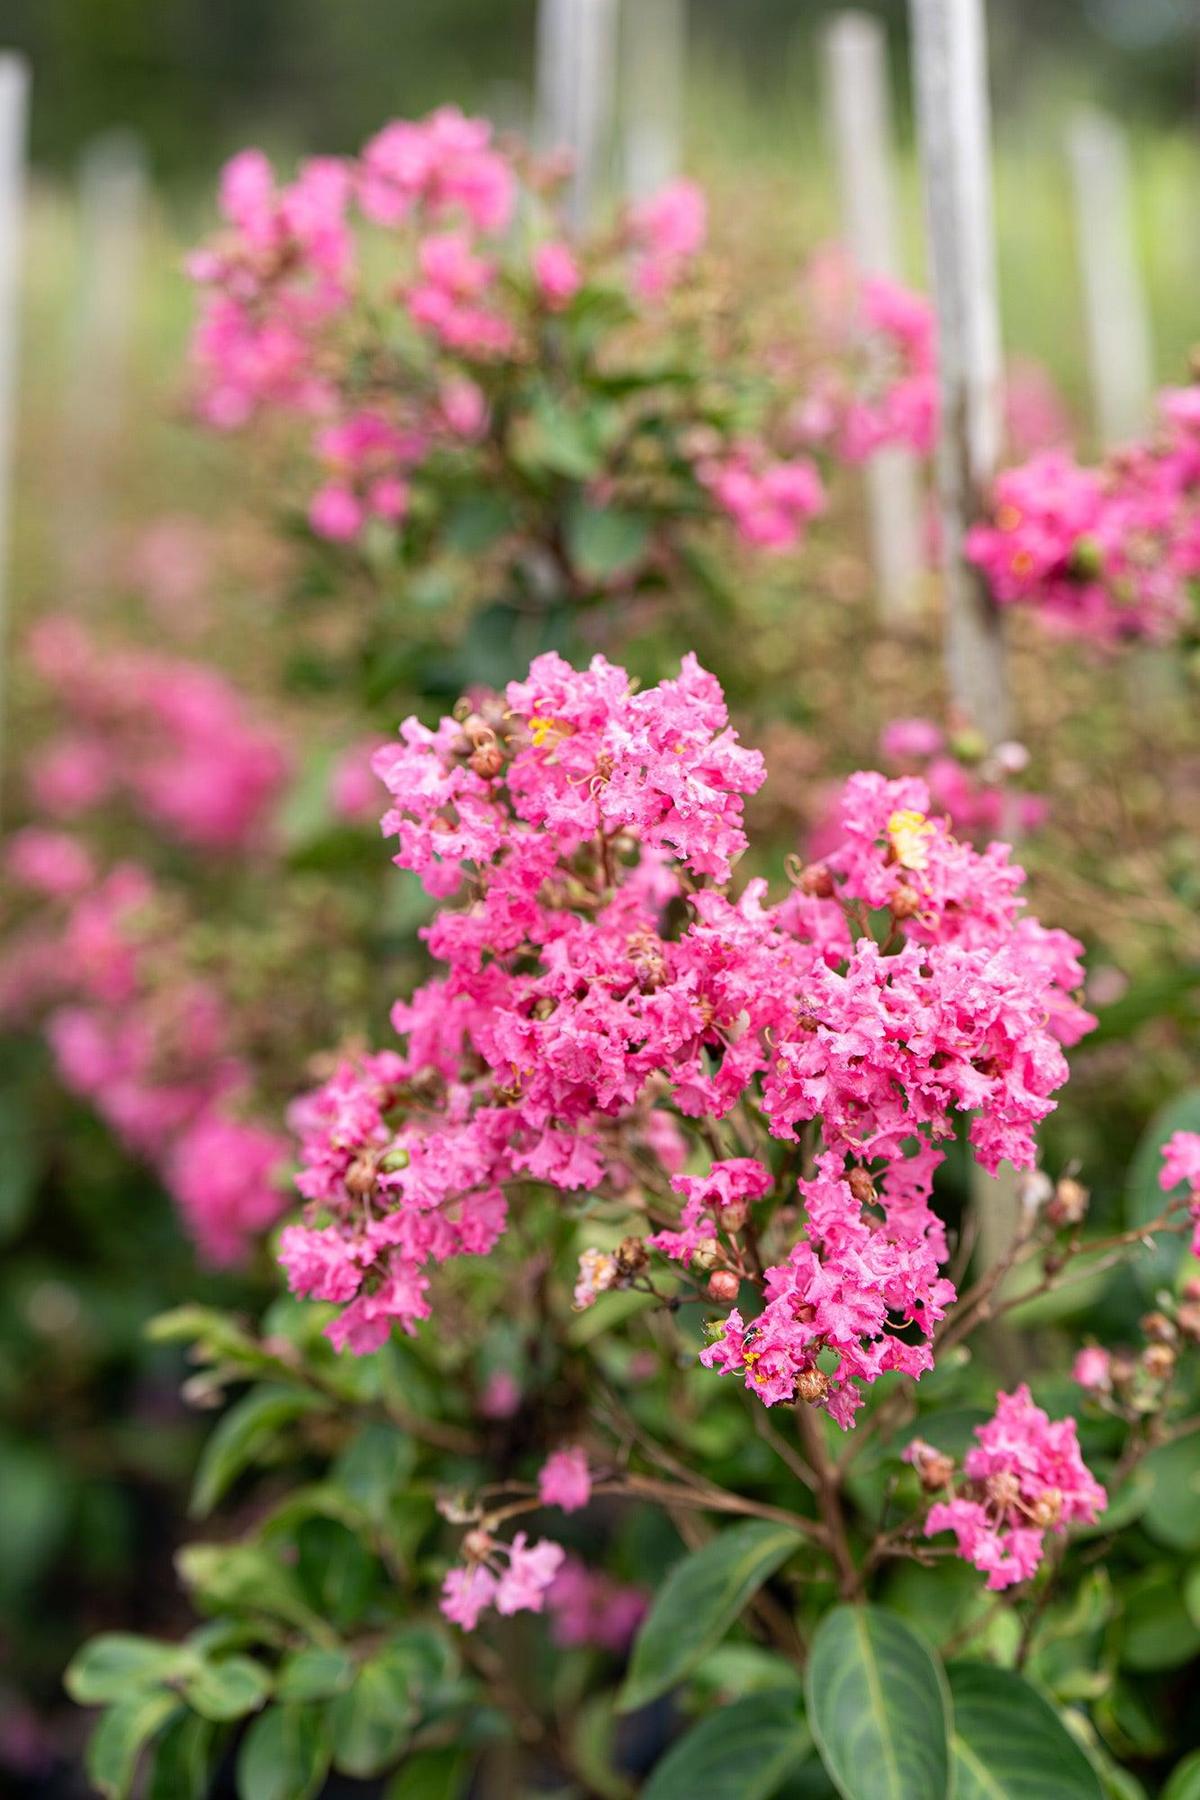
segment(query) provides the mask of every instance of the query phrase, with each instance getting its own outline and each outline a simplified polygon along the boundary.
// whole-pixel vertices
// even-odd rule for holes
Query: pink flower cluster
[[[283,1208],[281,1173],[291,1150],[287,1139],[245,1119],[251,1072],[236,1052],[229,1012],[217,987],[178,966],[178,915],[144,869],[127,862],[98,877],[85,850],[72,839],[31,827],[10,840],[5,868],[11,882],[41,897],[34,923],[12,934],[0,967],[0,1017],[15,1023],[41,1014],[59,1075],[67,1089],[88,1101],[126,1148],[156,1168],[205,1260],[217,1264],[236,1263]]]
[[[279,187],[261,151],[244,151],[227,166],[220,185],[224,232],[189,261],[190,273],[206,292],[192,346],[201,415],[216,427],[238,427],[264,411],[317,416],[314,452],[324,475],[307,511],[314,532],[335,542],[353,542],[372,521],[396,527],[408,514],[412,480],[430,458],[478,438],[486,421],[486,399],[474,378],[505,364],[522,374],[545,313],[563,312],[603,258],[605,275],[642,299],[656,299],[680,281],[705,239],[705,203],[699,189],[681,181],[631,211],[621,231],[598,248],[567,245],[554,218],[536,222],[532,245],[508,234],[520,196],[534,218],[540,177],[522,191],[516,158],[495,144],[490,124],[445,106],[421,121],[394,121],[372,138],[357,159],[304,162],[295,183]],[[361,254],[360,239],[373,226],[399,238],[402,271],[379,293],[369,280],[372,258]],[[363,379],[363,344],[376,349],[371,379]],[[426,354],[401,348],[414,326]]]
[[[621,1583],[602,1570],[589,1568],[580,1559],[567,1555],[546,1594],[546,1605],[552,1619],[551,1634],[555,1643],[564,1649],[590,1645],[618,1656],[625,1651],[646,1614],[648,1599],[643,1589]]]
[[[539,1497],[544,1505],[554,1505],[566,1512],[573,1512],[586,1506],[591,1496],[591,1477],[585,1451],[576,1445],[553,1452],[540,1471],[538,1483]]]
[[[837,248],[821,252],[810,264],[806,286],[822,349],[820,366],[793,414],[793,424],[805,442],[829,444],[844,461],[859,465],[887,446],[904,446],[926,456],[933,450],[937,418],[937,381],[934,313],[927,299],[884,277],[861,275]]]
[[[881,733],[880,752],[885,761],[902,773],[919,773],[927,785],[933,807],[946,815],[956,834],[978,841],[999,832],[1027,836],[1044,825],[1049,809],[1045,797],[1016,790],[1009,784],[1027,768],[1028,754],[1022,745],[1012,742],[1000,744],[980,762],[960,757],[937,724],[923,718],[902,718],[891,721]]]
[[[506,1617],[521,1611],[542,1612],[548,1592],[562,1568],[565,1556],[562,1546],[545,1538],[530,1546],[524,1532],[516,1533],[511,1544],[504,1544],[483,1531],[469,1533],[466,1545],[469,1561],[450,1570],[444,1579],[440,1607],[445,1617],[468,1632],[474,1629],[482,1613],[492,1607]]]
[[[40,810],[56,819],[75,819],[115,796],[123,797],[156,826],[183,843],[207,850],[240,851],[262,842],[288,773],[288,759],[279,735],[250,720],[236,690],[214,669],[140,650],[102,651],[79,623],[57,616],[43,619],[29,637],[31,661],[72,723],[32,759],[27,773],[31,795]]]
[[[860,773],[845,786],[833,850],[779,905],[755,879],[735,899],[728,886],[745,842],[741,804],[765,776],[761,758],[738,743],[716,682],[687,657],[678,678],[642,692],[601,656],[580,672],[550,653],[504,694],[429,730],[412,719],[374,764],[396,804],[383,820],[397,857],[444,904],[424,935],[446,970],[393,1012],[403,1048],[349,1060],[296,1110],[307,1217],[284,1233],[281,1253],[294,1290],[338,1305],[329,1335],[359,1352],[379,1346],[394,1320],[410,1331],[429,1313],[430,1268],[451,1256],[487,1254],[504,1228],[506,1191],[525,1180],[619,1198],[640,1192],[632,1163],[646,1157],[684,1201],[676,1225],[664,1216],[649,1245],[689,1269],[703,1244],[707,1261],[774,1187],[764,1159],[738,1156],[688,1174],[688,1126],[741,1110],[756,1128],[787,1140],[816,1124],[824,1141],[815,1176],[777,1198],[803,1205],[803,1234],[764,1276],[762,1315],[750,1324],[733,1312],[704,1357],[770,1403],[805,1391],[848,1424],[866,1383],[891,1367],[918,1373],[929,1366],[928,1336],[953,1295],[941,1274],[945,1237],[929,1202],[942,1141],[965,1112],[980,1162],[1033,1166],[1035,1131],[1067,1073],[1062,1051],[1093,1023],[1073,996],[1083,978],[1077,942],[1022,915],[1022,874],[999,844],[980,852],[952,837],[921,782]],[[615,1259],[598,1250],[580,1274],[580,1305],[621,1277]]]
[[[740,440],[724,456],[705,458],[697,468],[698,477],[710,491],[717,506],[733,521],[740,539],[749,546],[770,551],[789,550],[799,542],[808,524],[825,509],[825,494],[816,466],[808,459],[775,460],[758,444]]]
[[[1092,1524],[1107,1505],[1107,1495],[1082,1462],[1073,1418],[1054,1422],[1034,1403],[1024,1383],[1012,1394],[999,1394],[995,1416],[975,1433],[979,1443],[963,1459],[967,1490],[930,1507],[925,1526],[926,1537],[951,1530],[957,1539],[959,1554],[987,1576],[989,1590],[1001,1590],[1032,1577],[1043,1558],[1046,1531],[1062,1534],[1071,1522]],[[917,1441],[904,1453],[919,1469],[929,1447]]]
[[[1160,1173],[1160,1186],[1165,1193],[1170,1194],[1181,1185],[1187,1188],[1189,1209],[1193,1224],[1192,1252],[1200,1256],[1200,1133],[1181,1130],[1175,1132],[1163,1147],[1163,1167]]]
[[[972,529],[967,546],[1000,604],[1030,604],[1056,630],[1107,645],[1140,638],[1163,641],[1175,635],[1190,616],[1190,584],[1200,572],[1200,389],[1168,390],[1160,398],[1161,425],[1155,436],[1114,453],[1100,466],[1081,466],[1067,451],[1049,450],[1002,474],[995,484],[990,519]]]

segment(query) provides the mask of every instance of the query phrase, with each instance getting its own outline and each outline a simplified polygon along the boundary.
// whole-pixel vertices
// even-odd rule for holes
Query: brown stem
[[[798,1430],[807,1460],[813,1471],[817,1482],[816,1497],[824,1526],[827,1543],[835,1563],[842,1598],[851,1598],[859,1588],[859,1577],[850,1550],[841,1503],[838,1476],[827,1450],[819,1419],[808,1403],[801,1401],[794,1407]]]

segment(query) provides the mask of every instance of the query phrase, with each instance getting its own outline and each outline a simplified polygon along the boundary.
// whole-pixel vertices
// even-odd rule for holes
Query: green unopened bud
[[[399,1172],[407,1168],[411,1160],[410,1153],[402,1147],[398,1146],[385,1153],[380,1159],[377,1166],[381,1173],[388,1174]]]

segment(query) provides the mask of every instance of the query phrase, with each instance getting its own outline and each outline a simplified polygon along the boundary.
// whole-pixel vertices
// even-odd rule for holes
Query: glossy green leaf
[[[309,1706],[290,1704],[273,1706],[252,1722],[240,1743],[236,1766],[237,1787],[240,1800],[311,1800],[323,1787],[330,1763],[329,1731],[323,1713]]]
[[[813,1640],[806,1680],[809,1721],[824,1763],[844,1800],[948,1800],[951,1790],[949,1694],[944,1674],[928,1647],[900,1619],[874,1606],[839,1606],[825,1616]]]
[[[40,1170],[40,1162],[34,1119],[26,1102],[18,1092],[0,1093],[0,1244],[7,1243],[20,1232],[29,1215],[37,1189]]]
[[[1177,1130],[1200,1131],[1200,1087],[1187,1090],[1161,1108],[1152,1118],[1133,1156],[1127,1181],[1126,1204],[1128,1222],[1132,1227],[1147,1224],[1162,1213],[1170,1198],[1159,1185],[1163,1144]],[[1177,1234],[1154,1237],[1152,1248],[1141,1248],[1131,1260],[1131,1267],[1144,1292],[1152,1295],[1159,1287],[1172,1284],[1186,1249],[1186,1238]]]
[[[146,1800],[207,1800],[210,1792],[210,1772],[216,1729],[210,1722],[193,1714],[188,1714],[170,1723],[154,1747],[152,1769],[146,1791]]]
[[[265,1614],[306,1630],[316,1641],[328,1644],[335,1637],[323,1618],[306,1602],[294,1572],[265,1549],[249,1544],[217,1545],[197,1544],[186,1546],[177,1553],[176,1563],[182,1578],[200,1604],[215,1612]]]
[[[779,1695],[753,1695],[709,1713],[671,1747],[655,1767],[642,1793],[642,1800],[694,1800],[701,1794],[708,1800],[770,1800],[810,1753],[813,1742],[798,1704]]]
[[[347,1689],[353,1680],[355,1665],[349,1653],[343,1650],[316,1648],[299,1651],[284,1661],[280,1669],[276,1684],[276,1695],[280,1702],[298,1702],[331,1699]]]
[[[1173,1770],[1162,1792],[1162,1800],[1200,1800],[1200,1750],[1184,1758]]]
[[[1120,1646],[1120,1660],[1124,1667],[1141,1672],[1154,1671],[1178,1667],[1190,1661],[1200,1650],[1200,1630],[1188,1612],[1187,1589],[1174,1572],[1164,1568],[1160,1571],[1151,1571],[1130,1585],[1125,1591]]]
[[[334,1764],[340,1773],[366,1778],[385,1772],[398,1758],[408,1740],[417,1715],[410,1697],[412,1669],[408,1658],[386,1652],[363,1664],[351,1689],[337,1698],[329,1710]]]
[[[955,1773],[954,1800],[1102,1800],[1100,1781],[1082,1749],[1044,1697],[1017,1672],[987,1664],[963,1662],[947,1670],[953,1702],[952,1753]]]
[[[89,1778],[106,1800],[126,1800],[131,1791],[140,1755],[150,1742],[180,1709],[177,1695],[162,1691],[151,1691],[128,1699],[111,1708],[100,1721],[89,1743],[86,1760]]]
[[[1154,1538],[1173,1549],[1188,1550],[1200,1549],[1200,1433],[1191,1433],[1175,1442],[1158,1447],[1145,1459],[1143,1470],[1151,1485],[1142,1516],[1146,1528]]]
[[[786,1527],[753,1521],[724,1530],[698,1551],[684,1557],[671,1569],[634,1643],[629,1671],[619,1698],[619,1711],[629,1711],[646,1704],[683,1679],[730,1628],[751,1596],[799,1546],[800,1538]]]
[[[161,1685],[197,1662],[195,1656],[179,1646],[124,1633],[108,1633],[91,1640],[78,1651],[65,1672],[64,1685],[72,1700],[83,1706],[107,1705],[132,1697],[135,1693]]]
[[[189,1705],[203,1717],[215,1722],[231,1722],[259,1709],[272,1690],[272,1678],[265,1667],[248,1656],[232,1655],[218,1661],[202,1661],[197,1669],[182,1680],[181,1690]]]
[[[192,1516],[207,1517],[240,1475],[276,1439],[283,1428],[301,1415],[328,1406],[319,1396],[299,1389],[271,1385],[253,1389],[226,1412],[208,1439],[199,1462],[191,1502]]]
[[[419,1751],[407,1759],[385,1790],[385,1800],[461,1800],[471,1768],[472,1758],[458,1748]]]
[[[343,1489],[357,1502],[372,1521],[378,1524],[386,1520],[392,1501],[402,1494],[410,1482],[416,1458],[413,1439],[385,1422],[373,1421],[364,1425],[329,1471],[332,1482]]]
[[[587,580],[605,582],[632,568],[645,553],[650,533],[650,522],[646,515],[611,507],[595,506],[581,501],[572,508],[567,520],[566,535],[569,556],[576,570]]]

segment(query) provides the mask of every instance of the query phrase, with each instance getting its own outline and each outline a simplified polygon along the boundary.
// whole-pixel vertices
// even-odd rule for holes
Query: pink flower
[[[476,1531],[467,1542],[472,1557],[466,1566],[450,1569],[444,1580],[440,1605],[443,1615],[466,1630],[473,1630],[483,1612],[490,1606],[506,1617],[520,1611],[542,1612],[547,1593],[563,1562],[565,1553],[559,1544],[543,1539],[530,1547],[525,1532],[517,1532],[509,1546]]]
[[[635,267],[635,283],[645,298],[656,299],[680,281],[688,263],[702,250],[707,234],[707,205],[703,191],[694,183],[680,178],[630,210],[629,232],[639,254]]]
[[[1108,1393],[1112,1385],[1110,1352],[1098,1346],[1087,1346],[1077,1353],[1072,1368],[1072,1379],[1085,1390],[1094,1393]]]
[[[67,898],[92,885],[95,879],[95,871],[91,856],[83,845],[67,834],[30,825],[9,838],[5,851],[5,867],[10,877],[22,886],[52,898]]]
[[[1163,1167],[1160,1173],[1160,1188],[1168,1194],[1181,1185],[1189,1187],[1189,1210],[1193,1225],[1192,1249],[1193,1255],[1200,1255],[1200,1133],[1181,1130],[1174,1133],[1163,1147]]]
[[[591,1494],[591,1479],[585,1451],[575,1445],[554,1452],[542,1467],[538,1479],[539,1497],[544,1505],[559,1506],[565,1513],[579,1510],[587,1505]]]
[[[582,276],[576,257],[568,244],[555,239],[538,245],[533,254],[533,268],[536,285],[541,298],[552,311],[562,310],[569,304],[582,285]]]
[[[924,1528],[927,1537],[948,1529],[956,1534],[960,1555],[988,1576],[987,1587],[997,1591],[1029,1578],[1041,1562],[1046,1530],[1062,1535],[1070,1522],[1093,1523],[1108,1501],[1104,1490],[1092,1477],[1080,1457],[1073,1418],[1052,1423],[1044,1412],[1032,1403],[1028,1387],[1023,1385],[1010,1395],[999,1394],[995,1418],[975,1430],[978,1445],[968,1452],[963,1464],[969,1492],[931,1507]]]
[[[309,508],[309,523],[316,534],[333,542],[348,542],[357,537],[364,522],[364,508],[350,489],[333,482],[322,487],[312,498]]]
[[[188,1221],[190,1230],[207,1262],[227,1266],[243,1259],[253,1241],[277,1218],[285,1203],[280,1172],[289,1155],[288,1141],[265,1129],[214,1113],[202,1116],[175,1141],[166,1166],[166,1185]]]
[[[647,1611],[647,1596],[643,1590],[621,1584],[601,1570],[591,1570],[577,1558],[567,1556],[547,1593],[546,1602],[553,1619],[552,1634],[555,1643],[565,1648],[592,1645],[618,1655],[625,1651]]]

